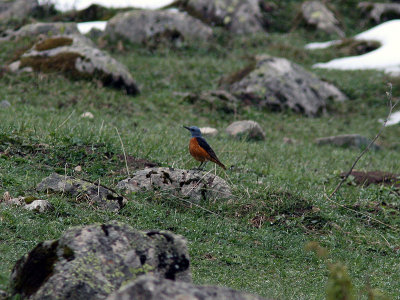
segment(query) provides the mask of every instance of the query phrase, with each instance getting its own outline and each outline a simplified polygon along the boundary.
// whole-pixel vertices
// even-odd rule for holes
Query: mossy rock
[[[12,295],[32,299],[103,299],[129,281],[143,274],[150,274],[158,278],[191,282],[191,276],[189,268],[189,257],[185,240],[180,236],[165,231],[137,231],[127,225],[115,222],[73,228],[66,231],[59,240],[40,243],[31,251],[17,262],[13,269],[11,277],[11,287]]]

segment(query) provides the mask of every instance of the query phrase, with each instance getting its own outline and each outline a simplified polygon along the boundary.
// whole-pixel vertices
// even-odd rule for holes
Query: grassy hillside
[[[273,112],[248,108],[235,115],[228,115],[185,103],[180,96],[179,92],[197,92],[215,88],[221,76],[244,67],[252,55],[262,53],[285,57],[311,69],[312,63],[336,57],[336,49],[313,52],[304,51],[303,46],[315,37],[312,33],[299,29],[289,34],[273,33],[267,37],[263,36],[227,38],[221,34],[214,43],[182,47],[177,49],[162,48],[152,49],[130,44],[121,52],[111,45],[106,50],[130,69],[142,90],[141,96],[131,97],[88,81],[71,81],[58,74],[20,74],[0,73],[0,99],[11,102],[11,108],[0,108],[0,194],[9,191],[12,196],[29,195],[49,200],[55,207],[54,212],[37,214],[14,207],[0,206],[0,289],[7,289],[11,268],[20,257],[41,241],[58,238],[64,230],[72,226],[119,220],[139,229],[164,229],[186,236],[191,257],[191,268],[195,283],[223,285],[277,299],[322,299],[325,295],[329,271],[326,263],[340,262],[346,265],[357,295],[367,299],[367,292],[375,288],[394,298],[399,297],[400,198],[393,188],[380,186],[359,187],[346,183],[330,202],[323,194],[333,190],[340,179],[338,174],[348,169],[360,151],[352,149],[316,146],[313,141],[316,137],[355,132],[372,138],[381,126],[377,120],[386,116],[386,83],[392,81],[394,97],[400,95],[400,81],[374,71],[352,72],[311,70],[322,78],[337,85],[350,99],[342,104],[329,104],[329,114],[318,118],[307,118],[289,111]],[[207,138],[222,161],[233,168],[225,173],[217,167],[216,173],[229,182],[234,192],[233,200],[227,204],[201,203],[202,208],[188,205],[180,199],[158,193],[136,194],[120,213],[105,212],[75,201],[66,196],[38,194],[34,188],[40,180],[54,171],[94,181],[113,187],[119,180],[126,178],[120,142],[115,127],[119,131],[128,155],[177,168],[194,168],[197,164],[187,152],[188,133],[181,125],[213,126],[219,129],[220,135]],[[366,154],[356,167],[360,170],[380,170],[400,173],[400,126],[386,128],[379,142],[385,149]],[[223,131],[233,120],[255,119],[264,129],[268,138],[263,142],[249,142],[231,139]],[[9,62],[15,52],[30,41],[0,43],[0,65]],[[330,252],[326,261],[304,248],[311,241],[316,241]],[[92,120],[79,117],[86,110],[95,114]],[[284,143],[284,138],[292,138],[293,144]],[[77,165],[82,166],[82,172],[73,171]]]

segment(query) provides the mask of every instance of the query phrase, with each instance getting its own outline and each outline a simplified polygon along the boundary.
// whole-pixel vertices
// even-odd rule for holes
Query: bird
[[[202,170],[202,169],[209,160],[217,164],[226,171],[226,168],[224,164],[220,162],[220,161],[213,150],[202,136],[200,129],[195,126],[186,127],[188,126],[182,126],[188,130],[189,130],[192,136],[189,143],[189,151],[192,156],[197,160],[201,162],[198,169]]]

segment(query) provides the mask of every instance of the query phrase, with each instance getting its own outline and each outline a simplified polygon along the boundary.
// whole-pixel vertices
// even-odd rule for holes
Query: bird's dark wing
[[[198,143],[200,147],[207,151],[207,152],[211,157],[212,158],[218,161],[220,161],[219,160],[216,155],[212,148],[209,145],[204,138],[200,137],[196,137]]]

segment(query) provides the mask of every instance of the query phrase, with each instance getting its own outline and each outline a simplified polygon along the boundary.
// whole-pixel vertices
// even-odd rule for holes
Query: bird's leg
[[[198,170],[202,170],[202,168],[201,168],[204,163],[205,162],[201,162],[197,169]]]
[[[199,170],[204,170],[205,164],[206,166],[207,161],[204,161],[204,163],[203,161],[199,167]]]

